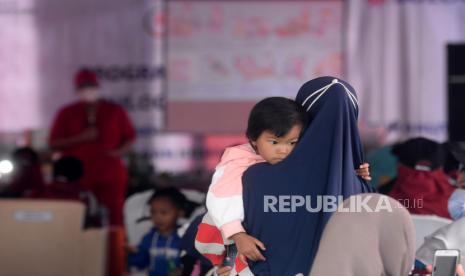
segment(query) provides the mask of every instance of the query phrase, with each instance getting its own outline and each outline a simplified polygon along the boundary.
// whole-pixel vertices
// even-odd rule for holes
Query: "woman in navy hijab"
[[[284,276],[302,274],[307,276],[313,262],[323,230],[334,208],[327,212],[314,210],[322,209],[325,201],[338,196],[345,198],[355,194],[374,191],[373,189],[360,179],[354,172],[363,162],[363,153],[357,125],[358,103],[354,89],[348,83],[333,77],[320,77],[307,82],[299,90],[296,101],[304,107],[310,117],[309,124],[300,141],[291,154],[284,160],[277,164],[260,163],[249,168],[243,175],[243,191],[245,215],[244,223],[247,233],[263,242],[267,248],[264,254],[266,261],[258,262],[248,262],[254,275],[271,275]],[[311,206],[311,211],[302,203]],[[320,196],[335,196],[324,198]]]

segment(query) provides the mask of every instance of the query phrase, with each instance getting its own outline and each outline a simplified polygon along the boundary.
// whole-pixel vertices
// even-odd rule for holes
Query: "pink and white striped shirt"
[[[240,232],[245,232],[241,223],[244,218],[244,213],[242,191],[242,176],[246,169],[255,164],[266,161],[260,155],[256,154],[250,143],[227,148],[215,170],[207,195],[206,202],[208,213],[217,227],[220,228],[225,238],[229,238],[233,235]]]
[[[242,223],[244,216],[244,212],[242,192],[242,174],[252,165],[265,161],[261,156],[256,153],[249,143],[237,146],[227,148],[215,170],[207,195],[207,212],[198,228],[195,244],[196,249],[203,255],[209,259],[214,265],[221,265],[225,256],[225,246],[234,242],[228,238],[237,233],[245,232]],[[252,275],[246,264],[242,263],[238,258],[235,261],[234,271],[240,275]]]

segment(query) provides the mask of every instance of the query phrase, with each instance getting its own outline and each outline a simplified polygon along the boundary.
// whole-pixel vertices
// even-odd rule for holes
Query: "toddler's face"
[[[151,204],[151,218],[153,223],[158,230],[162,233],[173,231],[176,226],[176,222],[180,215],[180,212],[169,199],[161,197],[155,199]]]
[[[295,146],[299,138],[300,134],[302,130],[302,126],[296,124],[287,134],[281,137],[278,137],[271,132],[265,131],[260,135],[256,141],[252,141],[252,143],[256,149],[258,154],[271,164],[275,164],[281,161],[288,156]]]

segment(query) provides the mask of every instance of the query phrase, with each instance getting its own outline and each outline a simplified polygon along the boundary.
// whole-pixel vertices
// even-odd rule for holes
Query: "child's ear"
[[[249,143],[251,146],[255,151],[256,152],[258,153],[257,149],[257,145],[256,141],[249,140]]]
[[[249,141],[250,145],[254,148],[256,148],[256,141],[250,140],[249,138]]]
[[[251,147],[252,147],[256,154],[257,153],[258,155],[257,143],[256,141],[249,140],[249,143]]]

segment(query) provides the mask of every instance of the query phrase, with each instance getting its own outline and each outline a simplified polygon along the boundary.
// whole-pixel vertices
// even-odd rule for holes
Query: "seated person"
[[[89,191],[80,187],[79,182],[83,175],[83,166],[81,161],[77,158],[67,156],[69,157],[62,157],[53,163],[53,179],[51,183],[40,189],[36,189],[29,193],[28,198],[75,200],[86,204],[85,227],[94,227],[101,226],[103,213],[102,207],[100,207],[94,195]]]
[[[423,264],[429,264],[433,263],[435,251],[441,249],[457,249],[464,253],[465,253],[465,217],[452,223],[442,227],[430,235],[426,237],[424,242],[421,246],[416,253],[417,262],[416,263],[416,267],[422,267]],[[465,264],[463,260],[461,264]]]
[[[53,180],[42,189],[36,189],[31,193],[30,197],[35,197],[57,199],[64,199],[79,200],[81,199],[81,195],[84,191],[79,186],[79,181],[83,174],[83,167],[82,163],[79,159],[72,157],[63,157],[53,163]]]
[[[10,184],[0,193],[0,197],[18,198],[26,196],[33,191],[42,189],[45,185],[41,169],[41,164],[39,156],[32,148],[26,147],[15,149],[12,155],[12,161],[14,165],[14,169],[12,173],[12,178]]]
[[[465,217],[465,190],[460,188],[454,191],[449,199],[448,204],[448,209],[451,216],[453,220],[458,220],[464,217]]]
[[[151,219],[154,226],[143,238],[137,248],[128,247],[129,253],[128,260],[129,266],[134,266],[140,269],[148,269],[149,276],[170,276],[179,274],[181,261],[180,257],[181,247],[181,239],[177,232],[177,220],[182,217],[186,199],[184,195],[174,188],[164,188],[166,189],[157,190],[150,199],[148,203],[151,210]]]
[[[465,216],[465,152],[465,142],[449,142],[445,145],[456,164],[452,170],[450,170],[454,172],[450,175],[454,175],[453,182],[458,188],[454,192],[451,196],[449,200],[448,206],[449,212],[454,220],[457,220]]]
[[[398,200],[413,214],[435,215],[451,219],[448,209],[448,203],[449,199],[456,188],[450,184],[447,177],[442,168],[444,161],[444,151],[442,147],[439,143],[423,138],[414,138],[402,143],[398,144],[393,147],[393,153],[397,156],[399,163],[397,176],[392,189],[388,195]]]

